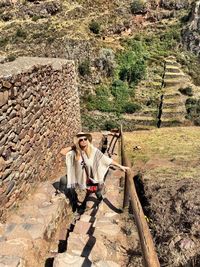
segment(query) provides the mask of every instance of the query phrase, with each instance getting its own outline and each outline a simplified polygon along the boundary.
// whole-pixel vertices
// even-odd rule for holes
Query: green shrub
[[[0,40],[0,47],[2,47],[6,46],[9,40],[7,37],[1,37]]]
[[[115,128],[119,128],[119,124],[115,121],[111,120],[107,121],[105,121],[104,128],[105,126],[105,130],[110,131],[110,130]]]
[[[96,102],[95,99],[96,101],[96,96],[92,95],[87,95],[89,96],[85,98],[86,106],[89,111],[94,110],[98,109],[97,108]]]
[[[108,99],[111,95],[109,88],[110,87],[104,86],[99,86],[98,88],[97,86],[95,93],[96,91],[96,96],[100,96],[98,97],[102,96],[106,96]]]
[[[96,106],[99,111],[106,112],[110,112],[114,111],[113,106],[113,102],[108,100],[109,99],[105,96],[100,96],[102,97],[98,97],[96,100]]]
[[[126,114],[127,113],[131,114],[136,112],[136,111],[140,110],[141,106],[140,108],[140,105],[136,104],[137,103],[128,102],[124,105],[123,110]]]
[[[146,68],[145,61],[142,59],[136,59],[133,52],[128,52],[133,54],[132,56],[127,54],[124,55],[124,57],[119,73],[119,78],[123,81],[127,81],[129,85],[132,83],[136,84],[143,78],[144,78],[146,72]],[[132,61],[131,59],[132,57]]]
[[[145,4],[143,0],[135,0],[131,3],[130,10],[131,8],[131,13],[133,14],[144,13],[146,5]]]
[[[195,123],[194,124],[199,126],[200,118],[200,99],[190,98],[189,97],[186,101],[186,106],[187,114],[186,118],[191,120]]]
[[[7,59],[10,63],[11,62],[15,60],[16,58],[16,56],[12,54],[8,56]]]
[[[55,36],[50,36],[47,38],[47,42],[50,44],[54,42],[56,38]]]
[[[194,125],[196,126],[200,126],[200,116],[198,116],[198,117],[194,119]]]
[[[81,62],[78,67],[79,74],[82,76],[89,75],[90,73],[90,64],[89,60],[84,60],[86,61]]]
[[[120,80],[115,80],[112,85],[111,90],[111,92],[114,97],[118,99],[119,97],[121,100],[121,101],[128,98],[129,96],[128,89],[128,85],[122,81]]]
[[[190,106],[197,105],[195,104],[199,101],[197,99],[193,98],[188,98],[186,101],[186,106]]]
[[[127,81],[130,86],[132,83],[136,85],[141,79],[145,77],[146,69],[146,61],[148,57],[148,54],[145,46],[141,41],[137,41],[137,40],[133,39],[129,40],[125,43],[124,44],[126,48],[126,51],[119,54],[118,55],[118,71],[119,79],[123,81]]]
[[[27,34],[25,31],[20,28],[19,27],[16,31],[15,36],[18,38],[26,38]]]
[[[112,96],[111,95],[109,88],[105,86],[101,86],[96,89],[96,99],[95,97],[96,109],[97,109],[103,112],[112,112],[113,110],[113,103],[111,99]]]
[[[168,49],[166,50],[173,49],[177,46],[178,42],[179,44],[181,40],[181,29],[179,25],[177,25],[175,26],[173,28],[173,26],[168,29],[164,33],[160,35],[160,46],[164,49]]]
[[[192,88],[190,87],[187,87],[183,88],[179,88],[179,90],[183,95],[192,96],[193,95]]]
[[[32,21],[36,22],[37,21],[42,18],[40,15],[35,15],[32,17]]]
[[[95,34],[99,34],[100,30],[100,24],[96,21],[92,20],[89,25],[89,27],[90,31],[94,33]]]
[[[96,91],[96,95],[89,95],[87,99],[87,105],[86,105],[88,110],[98,110],[104,112],[110,112],[114,111],[112,99],[111,101],[111,94],[109,88],[105,86],[99,86],[101,87],[97,87]]]

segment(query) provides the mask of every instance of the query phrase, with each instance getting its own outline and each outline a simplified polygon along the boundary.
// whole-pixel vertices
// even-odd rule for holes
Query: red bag
[[[87,179],[87,191],[92,192],[96,192],[97,190],[98,185],[94,184],[90,179]]]

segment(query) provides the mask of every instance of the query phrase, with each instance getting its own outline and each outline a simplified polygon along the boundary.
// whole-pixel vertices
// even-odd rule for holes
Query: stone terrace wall
[[[14,206],[18,200],[24,197],[30,188],[34,187],[39,181],[48,179],[58,167],[60,158],[59,153],[60,149],[72,141],[72,136],[80,130],[80,115],[79,98],[75,78],[75,67],[73,61],[68,61],[63,59],[31,58],[22,57],[11,63],[0,64],[0,217],[5,215],[5,211]]]

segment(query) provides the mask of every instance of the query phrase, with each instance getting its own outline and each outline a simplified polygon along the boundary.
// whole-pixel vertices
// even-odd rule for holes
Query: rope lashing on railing
[[[132,170],[128,170],[125,176],[125,180],[124,197],[123,208],[124,208],[128,207],[129,203],[129,197],[130,195],[130,200],[132,207],[136,224],[138,232],[140,239],[141,246],[143,259],[145,267],[160,267],[160,263],[159,263],[157,255],[153,241],[143,210],[138,197],[137,194],[134,182],[133,177],[135,177],[137,173]],[[131,164],[130,161],[127,156],[124,147],[124,140],[122,128],[121,126],[121,148],[122,164],[131,168]]]

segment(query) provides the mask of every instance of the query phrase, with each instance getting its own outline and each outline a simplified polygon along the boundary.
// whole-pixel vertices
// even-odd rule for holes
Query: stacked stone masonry
[[[51,177],[54,171],[59,165],[59,152],[62,147],[70,143],[74,134],[80,130],[80,110],[74,62],[63,59],[37,58],[32,58],[22,57],[10,63],[0,64],[0,217],[3,218],[7,210],[15,205],[19,199],[22,199],[30,189],[37,185],[38,181],[43,181]]]

